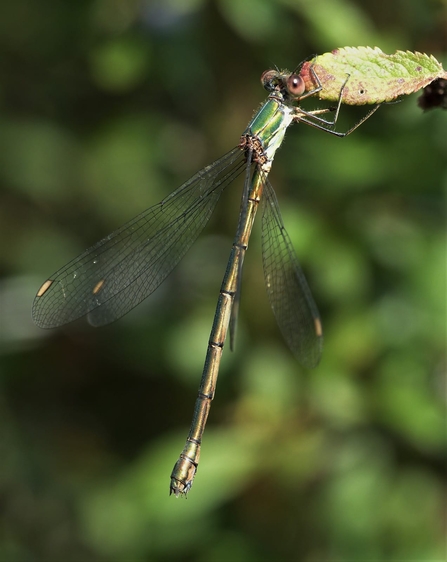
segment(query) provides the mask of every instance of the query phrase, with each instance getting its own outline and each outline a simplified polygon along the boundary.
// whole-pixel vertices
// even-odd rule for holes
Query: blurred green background
[[[112,326],[94,330],[83,320],[59,330],[41,331],[31,323],[30,310],[37,287],[52,273],[84,249],[172,191],[197,170],[233,147],[265,95],[258,78],[271,66],[293,68],[306,57],[347,45],[377,45],[387,53],[407,49],[432,53],[445,64],[446,5],[440,1],[260,0],[15,0],[0,7],[0,561],[250,561],[445,560],[445,283],[446,279],[445,192],[447,177],[447,115],[439,110],[423,113],[417,106],[417,94],[382,108],[349,138],[339,139],[302,125],[291,127],[271,173],[286,225],[322,315],[326,343],[321,365],[310,373],[300,367],[285,345],[268,305],[263,280],[259,230],[255,229],[246,261],[236,352],[225,349],[220,377],[207,428],[197,477],[187,500],[169,497],[169,476],[188,431],[217,296],[236,225],[240,192],[236,184],[224,197],[205,232],[161,288],[133,312]],[[365,111],[344,107],[339,130],[351,126]]]

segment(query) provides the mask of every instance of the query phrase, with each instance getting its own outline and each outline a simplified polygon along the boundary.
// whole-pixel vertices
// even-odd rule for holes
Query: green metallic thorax
[[[253,118],[244,132],[244,135],[248,135],[256,137],[262,144],[267,161],[262,167],[263,171],[269,173],[271,166],[276,151],[282,144],[286,130],[293,120],[293,112],[294,108],[284,104],[277,97],[272,95],[267,100]]]

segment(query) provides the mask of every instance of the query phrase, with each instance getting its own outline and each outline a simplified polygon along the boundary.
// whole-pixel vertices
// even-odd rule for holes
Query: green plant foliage
[[[433,56],[422,53],[406,51],[397,51],[391,55],[384,54],[379,48],[361,47],[344,47],[316,57],[310,61],[305,62],[300,72],[306,84],[306,90],[310,91],[321,85],[321,91],[317,93],[320,99],[330,101],[338,101],[342,91],[342,102],[351,105],[377,104],[394,100],[400,96],[411,94],[426,86],[433,81],[447,76],[442,66]]]
[[[340,139],[303,125],[290,127],[270,174],[287,228],[321,314],[325,340],[321,364],[309,373],[299,366],[282,339],[269,306],[263,280],[259,223],[255,227],[245,262],[236,350],[225,348],[221,373],[204,440],[197,478],[187,500],[169,497],[169,476],[188,431],[219,288],[233,238],[242,188],[237,182],[223,195],[207,229],[165,283],[133,312],[108,327],[93,329],[84,320],[59,330],[40,330],[31,323],[31,305],[38,286],[56,269],[182,184],[196,171],[235,146],[254,111],[267,96],[258,79],[268,67],[297,68],[300,62],[345,45],[378,45],[385,54],[399,50],[432,54],[446,66],[443,50],[444,9],[434,1],[272,0],[241,2],[234,0],[86,0],[80,1],[16,0],[2,3],[0,19],[1,57],[0,79],[0,560],[9,562],[130,561],[267,562],[445,560],[445,388],[446,294],[445,190],[447,179],[447,114],[438,108],[423,113],[413,93],[397,104],[385,104],[349,137]],[[337,130],[346,130],[362,118],[368,108],[342,105]],[[334,106],[331,101],[304,99],[303,108]]]

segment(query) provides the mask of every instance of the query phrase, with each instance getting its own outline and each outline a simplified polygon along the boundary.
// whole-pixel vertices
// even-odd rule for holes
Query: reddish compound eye
[[[278,76],[278,72],[275,70],[265,70],[261,76],[261,82],[263,86],[266,90],[271,91],[274,87],[274,83],[273,83]]]
[[[300,76],[295,74],[291,74],[287,80],[287,89],[290,94],[296,97],[301,96],[305,91],[305,87],[304,80]]]

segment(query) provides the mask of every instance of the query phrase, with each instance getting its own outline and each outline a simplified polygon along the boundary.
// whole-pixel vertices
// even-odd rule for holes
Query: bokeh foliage
[[[210,226],[162,287],[134,312],[110,327],[93,330],[84,321],[55,332],[40,331],[30,322],[31,301],[42,280],[85,248],[173,190],[197,170],[234,146],[264,94],[258,80],[263,70],[274,65],[292,68],[309,55],[348,45],[377,45],[385,52],[409,49],[432,53],[445,64],[446,6],[436,1],[269,0],[13,0],[0,8],[0,371],[1,513],[0,560],[9,562],[39,560],[161,560],[232,561],[445,560],[445,260],[446,115],[440,111],[421,113],[414,96],[384,107],[350,137],[340,140],[302,125],[291,128],[275,160],[272,175],[285,222],[323,318],[325,345],[322,363],[312,373],[302,370],[282,341],[265,297],[258,230],[254,233],[246,263],[236,352],[226,349],[197,477],[187,502],[168,497],[169,474],[186,437],[218,291],[236,223],[240,193],[236,185],[223,197]],[[362,109],[344,108],[340,128],[347,128],[362,115]]]

